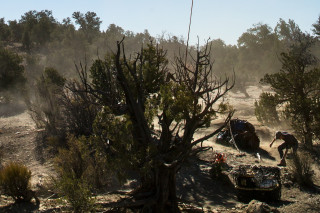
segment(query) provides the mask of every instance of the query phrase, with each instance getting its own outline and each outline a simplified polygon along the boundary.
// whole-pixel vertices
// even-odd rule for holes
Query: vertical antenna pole
[[[191,24],[192,16],[193,4],[193,0],[192,1],[191,9],[190,16],[189,25],[188,32],[187,43],[186,48],[185,63],[185,69],[186,67],[187,62],[188,48],[189,39]]]

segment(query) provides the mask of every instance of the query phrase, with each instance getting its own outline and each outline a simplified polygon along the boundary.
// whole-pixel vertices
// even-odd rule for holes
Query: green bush
[[[56,185],[59,190],[59,194],[68,201],[68,202],[72,207],[74,212],[93,212],[95,209],[95,200],[91,195],[91,193],[89,185],[81,178],[77,178],[75,177],[71,174],[66,174],[59,178],[59,179],[56,183]]]
[[[16,202],[26,201],[28,202],[33,198],[30,196],[31,188],[30,190],[30,185],[31,171],[26,167],[25,166],[15,162],[11,162],[2,169],[0,173],[0,186],[3,193],[7,195],[12,197]]]
[[[69,136],[68,140],[67,147],[62,149],[59,149],[59,153],[55,159],[55,163],[57,172],[58,172],[59,176],[63,176],[66,174],[72,174],[76,179],[82,178],[86,170],[90,165],[90,159],[88,147],[85,142],[86,142],[85,136],[80,139],[79,139],[73,136]]]
[[[293,154],[293,158],[289,160],[288,161],[288,167],[291,172],[293,180],[297,182],[300,186],[313,186],[313,179],[314,173],[312,169],[312,162],[311,155],[304,151],[303,152],[299,152],[295,154]]]
[[[271,124],[276,125],[280,123],[279,113],[278,113],[277,109],[277,105],[279,102],[279,98],[277,95],[269,93],[264,92],[259,96],[260,100],[256,101],[255,100],[254,106],[255,104],[255,114],[258,121],[265,124]]]
[[[82,179],[91,185],[94,190],[99,190],[109,185],[112,178],[112,173],[109,172],[106,161],[98,154],[96,150],[93,150],[90,140],[85,137],[76,138],[75,136],[69,136],[68,138],[67,147],[59,149],[59,153],[55,159],[56,170],[58,174],[62,177],[66,174],[71,174],[78,179]]]
[[[68,202],[72,207],[75,212],[86,212],[93,211],[95,207],[95,199],[92,198],[91,194],[92,186],[96,185],[95,181],[97,173],[94,167],[93,159],[90,155],[89,149],[86,137],[77,138],[73,136],[69,136],[68,139],[67,147],[63,149],[59,149],[59,153],[55,160],[56,169],[58,176],[55,182],[56,187],[58,190],[58,194]]]
[[[0,48],[0,91],[12,89],[16,88],[20,88],[24,85],[26,80],[24,76],[24,68],[22,64],[23,60],[19,55],[9,50],[2,48]]]

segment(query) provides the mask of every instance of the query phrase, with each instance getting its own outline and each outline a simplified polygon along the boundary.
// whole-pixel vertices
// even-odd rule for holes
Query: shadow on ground
[[[269,154],[269,152],[261,148],[259,148],[259,149],[253,152],[247,152],[251,154],[255,154],[259,153],[259,154],[261,157],[263,159],[276,160],[274,157]]]
[[[21,103],[0,103],[0,117],[7,117],[14,116],[23,112],[27,109],[26,108],[25,104]]]
[[[188,165],[183,166],[179,172],[177,176],[177,196],[183,201],[191,202],[195,204],[200,206],[204,206],[206,201],[206,205],[220,205],[226,207],[233,207],[236,203],[235,199],[236,199],[234,187],[228,178],[228,180],[215,180],[211,178],[210,173],[211,164],[209,162],[193,158],[194,159],[189,160]]]
[[[6,206],[2,207],[0,207],[0,212],[20,213],[26,213],[33,212],[39,209],[39,205],[33,204],[34,203],[29,203],[25,202],[27,203],[16,203],[10,204]]]

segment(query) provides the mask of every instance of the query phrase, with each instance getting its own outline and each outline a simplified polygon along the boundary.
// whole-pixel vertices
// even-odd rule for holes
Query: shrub
[[[20,88],[24,85],[26,80],[24,76],[24,67],[21,65],[23,61],[22,57],[21,57],[17,54],[9,50],[2,48],[0,48],[0,91],[12,89],[16,88]]]
[[[255,114],[258,121],[265,124],[274,124],[276,125],[280,123],[279,113],[277,111],[277,105],[279,101],[279,97],[276,95],[269,93],[268,93],[265,92],[260,95],[260,99],[259,101],[255,101],[254,106],[255,104]]]
[[[89,160],[89,152],[88,148],[85,143],[86,140],[84,136],[82,139],[77,139],[77,138],[73,136],[69,136],[67,146],[67,148],[61,149],[59,149],[59,153],[55,160],[56,166],[57,171],[60,176],[64,176],[66,174],[71,174],[78,179],[83,177],[83,175],[90,163]]]
[[[93,95],[86,91],[86,84],[79,82],[75,81],[68,81],[60,102],[66,126],[67,132],[73,134],[78,137],[82,135],[89,136],[93,133],[92,126],[97,114],[101,110],[101,105],[97,103],[97,98]]]
[[[94,200],[91,196],[90,183],[90,177],[94,174],[87,174],[88,170],[92,164],[90,160],[89,150],[86,141],[87,141],[85,137],[79,138],[79,139],[73,136],[69,136],[68,139],[67,147],[63,149],[59,149],[59,153],[55,159],[56,169],[59,177],[55,180],[55,184],[59,194],[70,204],[75,212],[88,212],[94,210]]]
[[[310,154],[304,151],[303,152],[299,152],[295,154],[293,154],[293,158],[288,161],[288,167],[292,174],[293,181],[295,181],[301,186],[313,186],[313,177],[314,173],[311,167],[312,166],[312,162]]]
[[[59,194],[69,202],[75,212],[90,212],[94,211],[95,207],[95,200],[96,199],[92,198],[90,188],[88,184],[81,178],[77,178],[71,174],[64,174],[64,175],[60,177],[58,181],[57,180],[56,185],[59,190]]]
[[[77,139],[75,136],[68,136],[67,148],[59,149],[59,153],[55,159],[56,169],[58,173],[61,177],[67,174],[71,174],[78,179],[83,179],[93,187],[93,189],[100,189],[110,184],[112,172],[111,174],[108,169],[107,163],[93,148],[90,140],[83,136]]]
[[[27,101],[27,104],[32,117],[38,127],[40,128],[44,127],[47,132],[51,135],[60,135],[62,131],[63,133],[65,128],[64,123],[61,112],[59,100],[63,92],[63,88],[65,79],[60,75],[58,71],[53,68],[45,68],[43,74],[37,81],[35,87],[35,94],[34,98]]]
[[[12,197],[16,202],[26,201],[29,202],[32,198],[34,196],[30,196],[30,192],[32,192],[31,188],[30,190],[30,185],[31,171],[26,167],[25,166],[15,162],[11,162],[2,169],[0,173],[0,185],[3,193],[7,195]]]
[[[46,68],[42,76],[37,80],[35,89],[34,90],[35,95],[26,102],[32,118],[35,122],[38,128],[45,128],[46,138],[54,152],[59,148],[67,146],[67,135],[72,134],[78,137],[83,136],[89,136],[93,133],[92,126],[98,112],[100,111],[101,107],[95,96],[88,93],[85,83],[74,80],[67,81],[58,71],[53,68]]]

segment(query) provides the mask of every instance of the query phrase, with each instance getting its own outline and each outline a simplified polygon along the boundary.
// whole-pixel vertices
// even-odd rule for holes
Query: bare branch
[[[227,126],[232,117],[234,113],[234,111],[230,112],[225,120],[225,121],[222,126],[221,126],[213,132],[193,142],[192,141],[192,146],[194,146],[212,137],[218,133],[224,128]]]

